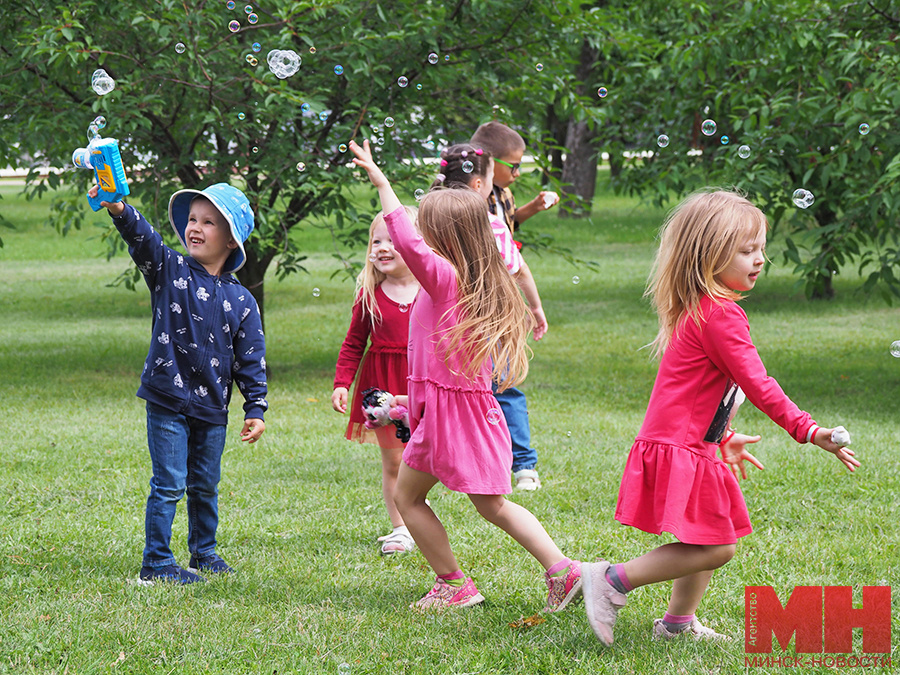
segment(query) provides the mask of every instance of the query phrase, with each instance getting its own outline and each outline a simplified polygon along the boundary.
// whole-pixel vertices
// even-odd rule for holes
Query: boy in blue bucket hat
[[[188,256],[164,245],[161,235],[130,204],[103,202],[150,290],[153,316],[151,344],[137,396],[146,400],[148,444],[153,469],[145,517],[145,546],[139,579],[146,584],[164,580],[185,584],[206,580],[198,573],[225,573],[234,571],[215,551],[218,520],[218,488],[233,379],[244,397],[245,420],[240,438],[253,444],[263,434],[267,391],[264,338],[258,304],[233,275],[245,262],[244,242],[254,227],[254,214],[244,193],[222,182],[204,190],[178,190],[169,201],[169,219]],[[180,568],[169,546],[177,502],[187,492],[189,568]]]

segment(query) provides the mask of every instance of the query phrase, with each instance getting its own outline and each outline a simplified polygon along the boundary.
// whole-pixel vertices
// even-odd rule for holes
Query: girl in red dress
[[[363,443],[377,443],[381,449],[383,498],[394,530],[380,539],[382,554],[391,554],[413,550],[414,543],[394,502],[394,494],[404,444],[398,439],[393,425],[372,429],[365,428],[361,393],[372,386],[397,396],[407,394],[407,351],[410,311],[419,289],[419,284],[400,255],[394,248],[383,217],[380,213],[372,222],[364,267],[357,280],[356,296],[350,326],[338,356],[332,401],[334,410],[343,414],[347,411],[348,391],[353,379],[357,380],[345,438]],[[415,221],[415,209],[408,208],[410,219]]]
[[[737,478],[738,471],[746,479],[744,461],[764,468],[744,447],[761,439],[729,431],[730,421],[744,395],[800,443],[813,443],[833,454],[851,471],[859,464],[853,452],[832,440],[832,429],[819,427],[809,415],[798,408],[767,373],[751,340],[747,317],[736,301],[753,288],[764,264],[767,222],[763,213],[741,195],[723,190],[693,194],[674,210],[662,228],[660,246],[647,292],[659,317],[659,332],[652,345],[661,362],[644,421],[626,462],[615,517],[622,523],[656,535],[666,530],[679,539],[626,562],[612,565],[605,561],[582,565],[583,589],[589,622],[602,643],[612,645],[616,612],[625,605],[627,591],[648,584],[673,580],[671,596],[665,617],[654,620],[653,637],[662,640],[686,634],[695,638],[728,639],[699,623],[694,615],[714,570],[732,559],[737,539],[753,531]],[[716,458],[717,447],[724,461]]]

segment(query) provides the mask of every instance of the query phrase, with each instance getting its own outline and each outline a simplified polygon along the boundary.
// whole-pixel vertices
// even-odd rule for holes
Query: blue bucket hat
[[[187,249],[184,235],[190,211],[190,204],[198,195],[207,198],[217,209],[229,224],[232,236],[238,245],[226,261],[223,273],[234,273],[244,265],[246,259],[244,243],[254,228],[254,215],[247,198],[241,191],[226,183],[217,183],[202,190],[186,189],[175,192],[170,199],[168,210],[170,222],[183,246]]]

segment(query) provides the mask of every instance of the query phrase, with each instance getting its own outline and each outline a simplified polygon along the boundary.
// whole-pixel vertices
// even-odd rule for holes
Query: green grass
[[[4,185],[2,206],[17,230],[4,230],[0,261],[0,400],[0,614],[0,673],[346,673],[432,673],[743,673],[744,585],[773,585],[784,602],[794,585],[871,585],[895,583],[900,559],[896,500],[900,462],[893,447],[900,365],[887,351],[897,334],[897,311],[856,294],[858,279],[841,277],[835,302],[810,303],[791,291],[794,280],[784,267],[773,266],[744,304],[761,357],[789,395],[822,423],[848,426],[863,467],[852,476],[822,450],[799,445],[748,404],[740,412],[738,428],[765,436],[756,453],[767,467],[743,484],[756,532],[739,543],[737,556],[716,574],[699,613],[708,624],[737,638],[730,645],[659,644],[649,641],[651,620],[664,612],[667,585],[636,590],[620,617],[615,648],[603,649],[593,637],[580,605],[527,630],[508,625],[541,609],[545,593],[538,565],[504,534],[478,518],[465,497],[436,486],[430,497],[462,562],[488,600],[481,608],[435,616],[413,616],[406,606],[427,590],[433,576],[418,552],[399,559],[379,557],[375,538],[389,529],[380,496],[378,449],[343,441],[344,418],[330,411],[333,366],[349,320],[352,283],[331,275],[335,264],[322,231],[297,234],[307,246],[309,273],[267,283],[268,361],[272,370],[267,435],[253,447],[237,440],[241,405],[235,404],[223,465],[219,551],[240,573],[189,588],[136,586],[143,542],[143,509],[149,475],[142,402],[134,396],[146,351],[150,323],[148,293],[106,286],[126,265],[124,256],[107,263],[96,226],[62,237],[41,225],[48,200],[26,203]],[[526,385],[544,490],[511,496],[534,512],[569,556],[587,560],[601,555],[619,561],[645,552],[662,540],[616,524],[612,514],[626,454],[640,425],[656,370],[642,346],[654,337],[655,320],[641,296],[662,214],[610,194],[603,184],[591,219],[561,221],[542,213],[525,227],[553,232],[558,243],[599,264],[599,271],[576,268],[554,256],[527,254],[550,320],[550,332],[538,345]],[[186,523],[182,507],[176,520],[173,550],[186,563]],[[895,619],[892,660],[900,663]],[[853,653],[863,654],[858,634]]]

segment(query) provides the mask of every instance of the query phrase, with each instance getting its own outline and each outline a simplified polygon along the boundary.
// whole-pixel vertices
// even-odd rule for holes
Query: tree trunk
[[[265,332],[265,304],[264,283],[266,272],[275,254],[270,252],[260,257],[258,252],[253,247],[245,247],[246,257],[246,263],[236,275],[243,286],[247,288],[256,300],[259,308],[263,329]]]
[[[597,131],[589,127],[588,122],[569,119],[565,145],[567,150],[562,172],[563,193],[562,200],[564,208],[561,212],[561,216],[580,217],[590,213],[595,190],[597,176],[598,150],[595,143]],[[586,39],[582,44],[578,65],[575,70],[575,79],[580,83],[576,88],[578,95],[584,95],[594,67],[600,54]]]

